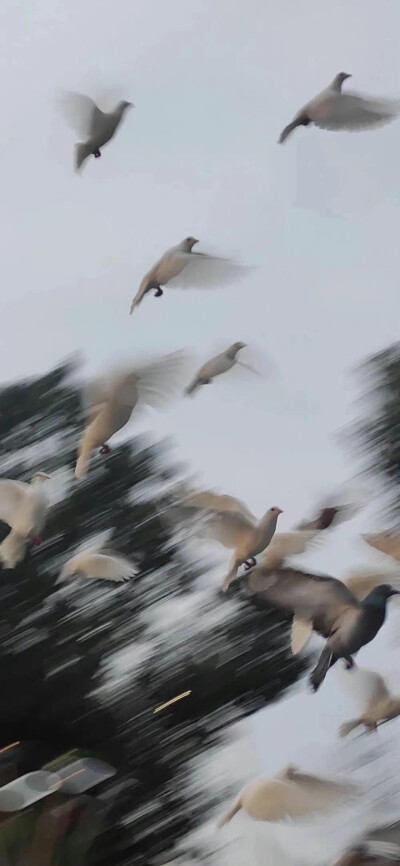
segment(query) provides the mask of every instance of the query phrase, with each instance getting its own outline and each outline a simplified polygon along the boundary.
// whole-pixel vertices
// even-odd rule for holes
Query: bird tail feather
[[[91,146],[87,142],[84,142],[76,144],[75,149],[75,167],[77,171],[81,168],[84,162],[90,155],[92,151]]]
[[[75,476],[77,479],[81,479],[87,476],[88,466],[90,453],[85,449],[83,449],[77,460],[75,471]]]
[[[26,537],[19,534],[12,530],[6,537],[0,545],[0,560],[6,568],[15,568],[16,565],[24,559],[27,543]]]
[[[200,385],[199,381],[196,379],[194,379],[185,390],[185,394],[187,395],[191,395],[193,394],[199,389]]]
[[[218,827],[220,828],[229,823],[234,816],[240,811],[242,807],[240,795],[235,799],[229,811],[225,815],[218,823]]]

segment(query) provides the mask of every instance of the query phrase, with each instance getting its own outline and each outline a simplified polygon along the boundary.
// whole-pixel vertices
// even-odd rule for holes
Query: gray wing
[[[94,130],[101,124],[104,118],[104,114],[90,97],[74,92],[68,92],[63,94],[61,102],[65,117],[77,134],[83,138],[89,138]]]
[[[353,595],[342,582],[334,578],[310,574],[294,569],[277,569],[272,571],[263,567],[257,567],[249,573],[248,586],[251,591],[263,600],[273,605],[293,613],[299,618],[312,620],[315,628],[323,634],[342,612],[347,608],[352,607],[357,608],[357,602]]]
[[[340,98],[329,103],[329,109],[324,116],[317,113],[312,119],[316,126],[328,130],[341,130],[356,131],[380,126],[388,123],[398,115],[399,109],[398,100],[374,99],[365,98],[351,93],[342,93]]]

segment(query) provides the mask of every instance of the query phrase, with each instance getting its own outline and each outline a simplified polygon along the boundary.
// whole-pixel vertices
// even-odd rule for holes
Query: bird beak
[[[400,591],[393,589],[392,590],[390,594],[392,596],[400,594]]]
[[[347,74],[346,72],[345,77],[347,79],[349,78],[352,77],[352,74]]]
[[[285,513],[284,512],[283,510],[278,508],[278,515],[281,514]]]
[[[193,240],[193,244],[192,244],[193,246],[198,243],[199,243],[199,240],[194,238]]]

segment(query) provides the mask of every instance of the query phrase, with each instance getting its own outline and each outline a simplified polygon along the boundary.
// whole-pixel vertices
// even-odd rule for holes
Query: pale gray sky
[[[174,434],[179,452],[209,485],[241,496],[257,514],[276,503],[286,510],[279,526],[286,529],[314,503],[314,497],[353,472],[353,462],[340,451],[332,435],[349,420],[356,391],[347,371],[359,360],[398,338],[399,123],[364,134],[336,134],[302,128],[281,148],[276,139],[296,110],[342,70],[353,73],[352,89],[391,96],[400,94],[399,6],[389,0],[348,0],[329,4],[314,0],[146,0],[117,0],[112,4],[89,0],[37,0],[28,6],[3,2],[0,9],[2,132],[0,143],[2,194],[0,201],[2,277],[0,346],[1,380],[43,371],[73,351],[82,348],[94,368],[119,352],[168,351],[191,345],[205,360],[216,345],[241,340],[263,346],[278,371],[271,381],[226,382],[204,389],[194,401],[183,401],[167,415],[150,417],[155,433]],[[260,266],[243,285],[213,293],[167,291],[161,300],[147,299],[131,319],[128,305],[143,274],[163,250],[190,233],[217,250]],[[74,138],[55,106],[58,89],[76,89],[95,96],[111,90],[136,104],[113,143],[77,177],[72,168]],[[364,556],[351,524],[341,531],[342,549],[335,539],[315,561],[322,570],[337,574]],[[367,530],[369,517],[362,516],[354,526]]]

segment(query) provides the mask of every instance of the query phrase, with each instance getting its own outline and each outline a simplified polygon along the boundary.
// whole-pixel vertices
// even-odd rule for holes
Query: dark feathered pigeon
[[[310,681],[314,691],[318,689],[325,677],[328,670],[340,658],[344,658],[351,668],[353,663],[352,656],[375,637],[385,620],[387,599],[398,592],[386,584],[379,585],[362,601],[358,601],[348,588],[340,581],[334,578],[308,574],[294,569],[286,568],[270,570],[261,566],[255,568],[249,575],[248,585],[251,591],[272,605],[293,612],[296,618],[308,621],[313,630],[328,640],[322,651],[317,665],[310,675]]]

